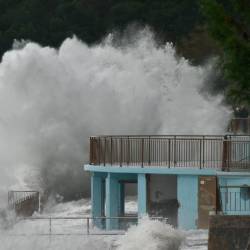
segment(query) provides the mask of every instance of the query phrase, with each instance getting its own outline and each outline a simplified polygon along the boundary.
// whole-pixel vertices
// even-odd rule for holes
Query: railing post
[[[174,165],[175,167],[177,163],[176,158],[176,136],[174,136]]]
[[[99,153],[98,151],[99,155],[98,153],[99,157],[99,165],[101,165],[101,139],[99,136],[99,143],[98,141],[99,147],[98,145]]]
[[[120,140],[120,167],[122,167],[122,163],[123,153],[122,138],[121,137]]]
[[[90,144],[89,159],[89,163],[90,165],[93,164],[93,146],[92,137],[90,137]]]
[[[130,159],[130,139],[128,135],[127,141],[128,139],[127,144],[127,165],[129,165]]]
[[[106,136],[104,139],[104,155],[103,159],[104,163],[104,166],[106,166]]]
[[[168,141],[168,162],[169,166],[168,166],[170,169],[171,161],[171,138],[169,138]]]
[[[98,141],[96,137],[90,137],[90,153],[89,151],[90,157],[90,163],[89,161],[90,165],[92,165],[90,164],[94,165],[98,164],[99,160],[98,162]]]
[[[229,145],[229,141],[227,136],[225,136],[223,142],[223,154],[222,165],[222,169],[223,171],[228,170],[229,170],[229,152],[230,150]]]
[[[144,138],[142,138],[141,143],[142,143],[141,148],[141,164],[142,162],[141,166],[144,167]]]
[[[112,167],[113,159],[113,153],[112,155],[113,151],[112,153],[113,149],[113,140],[111,136],[111,143],[110,141],[111,146],[110,144],[111,150],[111,157],[110,162],[111,160],[111,165]]]
[[[89,217],[87,217],[87,235],[91,234],[90,233],[89,226]]]
[[[151,163],[151,140],[150,135],[148,139],[149,141],[148,140],[149,145],[148,147],[149,155],[148,164],[150,167]]]
[[[200,153],[200,165],[199,163],[200,166],[200,170],[202,167],[202,139],[199,139],[200,143],[199,147]]]
[[[205,138],[203,135],[203,144],[202,148],[203,154],[203,167],[204,169],[205,159]]]

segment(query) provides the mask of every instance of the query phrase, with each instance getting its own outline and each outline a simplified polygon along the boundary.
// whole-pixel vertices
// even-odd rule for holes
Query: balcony
[[[220,135],[216,136],[204,135],[153,135],[139,136],[128,136],[96,136],[90,137],[90,164],[100,166],[141,167],[159,167],[176,168],[176,167],[205,169],[210,168],[219,169],[224,171],[241,170],[250,170],[250,135],[241,136],[233,135],[228,136]]]

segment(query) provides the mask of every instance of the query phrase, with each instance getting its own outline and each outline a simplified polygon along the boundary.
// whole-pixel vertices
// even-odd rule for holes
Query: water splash
[[[120,240],[119,238],[117,250],[134,250],[138,249],[151,250],[151,249],[158,250],[179,250],[181,245],[184,241],[185,237],[184,233],[179,230],[175,229],[171,226],[162,222],[156,220],[152,220],[147,217],[143,217],[139,222],[138,226],[132,226]]]
[[[154,134],[167,133],[214,134],[224,132],[230,113],[226,107],[221,105],[222,97],[203,96],[200,91],[211,73],[209,65],[205,67],[193,67],[183,58],[176,58],[175,50],[171,44],[167,44],[163,47],[156,46],[152,33],[145,30],[138,33],[131,43],[123,44],[119,46],[112,43],[112,36],[100,44],[90,47],[76,38],[69,38],[64,41],[58,50],[30,42],[4,54],[0,67],[0,144],[1,194],[14,184],[19,187],[26,185],[35,188],[45,188],[52,192],[62,194],[66,199],[81,191],[88,190],[89,185],[88,178],[84,175],[82,167],[83,163],[88,161],[88,137],[97,134]]]

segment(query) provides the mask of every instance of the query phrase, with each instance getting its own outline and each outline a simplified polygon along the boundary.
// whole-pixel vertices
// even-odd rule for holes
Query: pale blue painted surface
[[[91,179],[91,198],[92,212],[92,216],[95,217],[99,217],[104,215],[104,196],[103,183],[103,179],[102,177],[95,174],[92,174]],[[96,226],[100,227],[101,229],[103,226],[103,224],[101,219],[96,219],[94,222]]]
[[[219,185],[221,186],[225,185],[226,186],[235,186],[250,185],[250,176],[245,176],[244,172],[243,174],[242,172],[241,176],[234,176],[230,175],[226,176],[218,176],[219,181]]]
[[[120,174],[118,173],[136,174],[140,173],[147,174],[158,174],[179,175],[192,175],[213,176],[226,177],[230,176],[235,177],[250,177],[250,171],[246,172],[228,172],[222,171],[215,169],[200,169],[196,167],[194,168],[185,168],[179,167],[173,168],[169,168],[161,166],[157,167],[147,167],[143,168],[139,167],[121,167],[119,166],[105,167],[97,165],[91,165],[87,164],[85,165],[84,166],[84,170],[87,171],[99,173],[115,173]],[[129,178],[131,177],[128,174]]]
[[[219,181],[219,186],[225,186],[227,187],[234,186],[236,187],[230,188],[229,187],[228,192],[227,194],[226,189],[221,189],[222,207],[224,213],[231,215],[250,215],[250,198],[248,194],[245,189],[242,189],[236,186],[245,186],[244,185],[250,186],[250,176],[245,176],[245,174],[241,172],[241,176],[226,175],[220,176],[218,177]],[[227,197],[227,199],[224,198]]]
[[[125,208],[125,194],[124,183],[119,183],[119,194],[118,192],[119,198],[119,216],[124,216]]]
[[[138,199],[138,216],[142,216],[146,214],[147,212],[147,189],[146,185],[147,185],[146,179],[146,175],[144,174],[138,174],[138,185],[137,183],[138,190],[138,195],[137,193]]]
[[[180,207],[178,211],[178,224],[180,228],[189,229],[193,229],[197,228],[196,223],[198,216],[198,176],[217,176],[219,181],[219,185],[226,186],[235,186],[250,185],[250,172],[225,172],[214,169],[181,168],[151,167],[153,168],[123,167],[115,166],[109,167],[85,165],[85,170],[93,172],[91,180],[91,191],[93,216],[101,216],[102,214],[103,198],[101,194],[101,181],[106,178],[106,216],[110,217],[122,215],[124,211],[124,192],[121,181],[138,181],[138,215],[140,216],[146,214],[147,210],[147,189],[146,174],[160,174],[177,175],[177,197],[180,204]],[[107,220],[107,229],[118,229],[118,220]],[[250,214],[250,206],[248,211],[235,212],[237,211],[229,212],[227,214]],[[239,198],[232,198],[232,203],[237,203]],[[245,204],[243,200],[239,201],[242,207]],[[240,192],[239,188],[238,190],[234,190]]]
[[[94,216],[102,216],[102,200],[103,202],[102,195],[102,178],[94,175],[94,173],[91,177],[91,196],[92,214]]]
[[[161,174],[176,175],[180,174],[181,175],[207,175],[211,176],[212,175],[216,175],[216,169],[200,169],[196,167],[194,168],[183,168],[181,167],[169,168],[161,166],[157,167],[158,166],[150,167],[143,167],[145,168],[137,167],[122,167],[113,165],[113,166],[105,166],[89,165],[84,165],[84,167],[85,171],[109,173],[107,172],[114,173],[131,173],[140,174],[138,173],[147,174]]]
[[[110,173],[108,173],[106,180],[106,216],[109,217],[118,217],[119,215],[119,184],[117,179]],[[106,219],[106,228],[109,230],[118,229],[118,219]]]
[[[177,197],[180,204],[180,206],[178,212],[178,225],[180,228],[187,229],[193,229],[197,228],[196,223],[196,222],[198,218],[198,176],[184,175],[178,175],[177,178]]]

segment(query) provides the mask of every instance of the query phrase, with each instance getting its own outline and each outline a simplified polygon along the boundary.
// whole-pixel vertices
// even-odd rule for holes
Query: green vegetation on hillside
[[[202,0],[202,8],[207,20],[207,26],[211,34],[222,49],[221,62],[221,66],[223,70],[225,78],[229,81],[229,85],[227,89],[227,94],[233,104],[249,108],[250,104],[250,0],[226,0],[222,1],[216,0]]]
[[[85,42],[90,43],[98,42],[105,35],[113,30],[122,30],[129,24],[135,22],[141,25],[148,25],[154,29],[161,39],[175,43],[192,31],[195,26],[200,22],[201,17],[197,0],[181,0],[177,2],[170,0],[108,0],[106,1],[94,0],[14,0],[8,1],[4,0],[0,0],[0,56],[7,50],[11,48],[14,39],[28,39],[39,43],[43,45],[48,45],[56,47],[66,38],[74,34]]]

